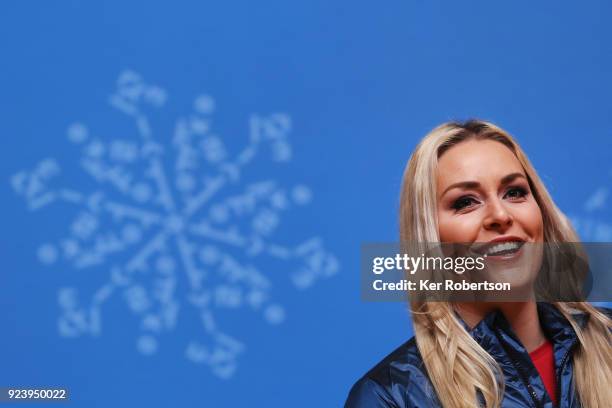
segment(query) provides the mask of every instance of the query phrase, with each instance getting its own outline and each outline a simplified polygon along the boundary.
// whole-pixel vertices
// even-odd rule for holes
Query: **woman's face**
[[[486,254],[485,269],[476,273],[470,278],[479,281],[490,281],[511,284],[512,290],[506,293],[496,292],[485,294],[493,299],[499,299],[503,295],[506,300],[522,301],[532,299],[534,283],[542,264],[543,223],[541,211],[530,189],[524,170],[510,149],[499,142],[491,140],[468,140],[451,147],[439,159],[437,184],[438,192],[438,217],[440,241],[445,242],[470,244],[467,250],[472,253]],[[523,241],[529,245],[521,244],[520,249],[511,255],[496,252],[503,248],[499,242],[492,244],[491,240]]]
[[[442,242],[468,243],[486,243],[496,238],[513,236],[527,242],[543,242],[543,223],[541,211],[531,192],[525,173],[521,165],[509,148],[499,142],[491,140],[468,140],[451,147],[439,159],[437,182],[439,235]]]

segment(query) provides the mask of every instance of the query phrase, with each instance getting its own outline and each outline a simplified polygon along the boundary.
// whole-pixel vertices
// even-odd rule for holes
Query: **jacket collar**
[[[501,366],[505,376],[508,370],[514,375],[520,375],[527,379],[531,392],[531,398],[537,399],[543,407],[545,401],[551,402],[546,396],[545,387],[527,351],[514,333],[509,323],[501,311],[493,311],[487,315],[475,327],[470,330],[464,321],[459,319],[470,334]],[[577,336],[571,324],[559,310],[553,304],[543,303],[537,303],[537,310],[540,323],[545,335],[553,344],[556,377],[560,380],[557,386],[560,391],[558,395],[560,406],[565,407],[568,401],[573,401],[573,397],[570,391],[571,375],[567,370],[567,362],[578,341]],[[584,313],[574,313],[570,316],[579,327],[584,327],[588,320],[588,315]],[[528,392],[524,398],[530,398]]]
[[[557,307],[549,303],[539,302],[538,305],[538,312],[540,323],[545,334],[553,343],[562,343],[570,341],[576,341],[577,337],[572,325],[557,308]],[[575,311],[577,312],[571,313],[571,319],[581,328],[585,327],[589,319],[589,315],[583,312]]]
[[[544,302],[537,302],[537,308],[540,324],[547,338],[556,345],[560,344],[568,346],[577,340],[576,334],[571,324],[559,310],[552,304]],[[470,328],[464,320],[455,312],[457,317],[463,326],[478,343],[483,347],[492,340],[492,336],[496,336],[496,331],[500,330],[505,333],[513,336],[514,334],[509,323],[501,311],[495,310],[486,315],[476,326]],[[589,316],[585,313],[581,312],[576,312],[570,315],[574,321],[579,327],[583,328],[588,321]]]

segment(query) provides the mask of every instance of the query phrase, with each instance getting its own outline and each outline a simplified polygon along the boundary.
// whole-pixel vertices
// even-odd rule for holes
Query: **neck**
[[[546,339],[541,327],[537,310],[537,306],[536,302],[506,302],[494,303],[472,302],[463,302],[455,304],[457,311],[463,320],[471,327],[475,326],[490,312],[496,309],[500,310],[511,325],[512,329],[528,352],[532,351],[539,347]]]

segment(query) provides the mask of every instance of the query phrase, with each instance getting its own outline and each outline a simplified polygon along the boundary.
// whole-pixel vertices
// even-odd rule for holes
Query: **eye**
[[[453,202],[451,208],[457,211],[461,210],[468,207],[477,202],[473,197],[467,196],[462,196]]]
[[[510,198],[511,199],[519,199],[525,197],[528,193],[526,189],[522,187],[512,187],[507,191],[505,196]]]

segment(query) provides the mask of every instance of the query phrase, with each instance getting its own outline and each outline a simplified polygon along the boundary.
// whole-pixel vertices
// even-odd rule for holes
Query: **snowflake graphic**
[[[162,88],[147,84],[136,72],[126,71],[119,76],[110,104],[136,125],[131,138],[99,138],[82,122],[69,125],[67,139],[80,150],[79,166],[93,186],[91,190],[50,186],[62,172],[60,166],[54,158],[44,159],[31,170],[18,172],[10,179],[14,190],[24,198],[30,210],[39,210],[55,203],[63,203],[76,208],[66,236],[40,245],[36,256],[45,265],[69,264],[74,271],[96,267],[104,272],[101,283],[84,295],[77,285],[59,288],[58,295],[60,314],[57,327],[62,337],[77,337],[86,334],[96,336],[102,332],[102,307],[114,297],[122,299],[139,323],[136,347],[141,354],[150,355],[158,351],[162,335],[176,329],[178,316],[189,309],[202,329],[185,342],[184,356],[193,362],[206,365],[220,378],[231,378],[237,367],[237,358],[246,345],[222,330],[219,315],[223,310],[249,309],[260,314],[270,324],[280,324],[285,318],[285,308],[272,299],[273,273],[263,273],[257,266],[273,260],[283,263],[285,269],[295,269],[288,276],[296,289],[306,289],[319,279],[331,276],[339,270],[337,259],[325,249],[320,238],[314,237],[292,246],[275,243],[272,238],[284,215],[291,209],[308,204],[312,198],[311,189],[301,184],[284,187],[274,180],[266,179],[245,183],[243,179],[249,169],[261,160],[263,149],[272,164],[283,165],[290,161],[292,152],[288,138],[292,121],[287,114],[252,115],[249,120],[249,139],[244,148],[232,156],[211,125],[216,102],[208,94],[196,97],[192,114],[176,120],[170,143],[161,143],[154,138],[149,113],[166,105],[167,94]]]
[[[601,186],[592,193],[585,202],[583,206],[583,214],[579,215],[572,215],[569,217],[573,225],[576,229],[582,240],[594,242],[612,242],[612,225],[609,221],[610,217],[610,213],[608,203],[609,190],[607,186]],[[612,176],[612,171],[609,175]]]
[[[578,215],[574,214],[569,216],[571,222],[583,242],[612,242],[612,224],[610,221],[611,209],[609,197],[609,184],[599,186],[584,202],[582,213]],[[600,270],[597,275],[599,280],[596,285],[601,289],[610,287],[609,277],[612,276],[612,268],[609,267],[610,264],[606,262],[607,270]],[[606,301],[600,301],[598,302],[592,302],[595,306],[606,307],[612,307],[612,302]],[[606,289],[603,289],[599,296],[608,300],[609,296],[604,295]],[[612,178],[612,170],[610,170],[607,176]]]

